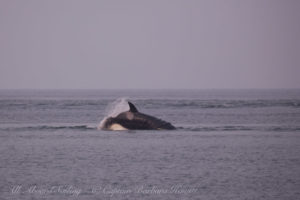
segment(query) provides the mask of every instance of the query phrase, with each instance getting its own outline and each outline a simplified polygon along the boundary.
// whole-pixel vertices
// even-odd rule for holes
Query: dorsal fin
[[[138,111],[134,105],[130,102],[128,102],[130,108],[129,111],[135,113],[139,112]]]

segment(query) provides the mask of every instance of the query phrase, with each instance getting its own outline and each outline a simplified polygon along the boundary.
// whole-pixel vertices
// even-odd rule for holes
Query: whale
[[[101,129],[104,130],[113,130],[117,131],[122,130],[175,130],[176,128],[170,123],[158,118],[142,113],[138,111],[134,104],[128,101],[129,109],[128,111],[123,112],[119,114],[115,117],[110,117],[106,118],[102,125]]]

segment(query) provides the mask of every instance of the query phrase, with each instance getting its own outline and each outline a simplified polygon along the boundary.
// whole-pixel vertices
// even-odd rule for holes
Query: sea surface
[[[25,199],[49,199],[53,200],[64,199],[111,199],[124,200],[140,199],[191,200],[195,199],[210,200],[300,200],[300,90],[259,90],[250,89],[246,90],[0,90],[0,200]],[[113,102],[119,99],[127,99],[134,103],[139,111],[160,118],[173,124],[178,129],[173,131],[107,131],[97,130],[99,123],[113,108]]]

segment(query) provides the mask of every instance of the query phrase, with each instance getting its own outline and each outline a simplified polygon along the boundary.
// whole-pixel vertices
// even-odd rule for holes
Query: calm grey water
[[[0,199],[127,199],[201,199],[205,200],[218,199],[281,199],[299,199],[300,191],[300,90],[94,90],[1,90],[0,95],[0,176]],[[105,115],[107,105],[121,97],[128,97],[137,107],[142,112],[156,116],[170,122],[179,129],[173,131],[100,131],[95,128]]]

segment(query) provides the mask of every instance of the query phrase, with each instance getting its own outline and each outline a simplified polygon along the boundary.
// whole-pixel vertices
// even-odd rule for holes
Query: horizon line
[[[300,87],[298,88],[277,88],[274,87],[270,88],[0,88],[0,90],[299,90],[300,88]]]

